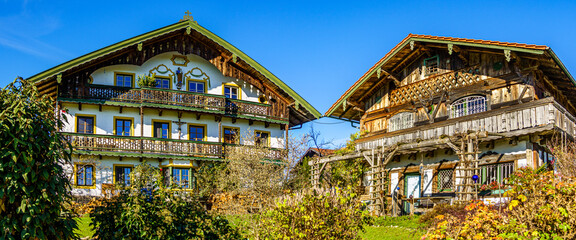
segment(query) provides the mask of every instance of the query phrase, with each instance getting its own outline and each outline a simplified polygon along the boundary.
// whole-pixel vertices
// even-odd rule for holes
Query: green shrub
[[[71,199],[68,189],[70,184],[62,166],[70,163],[71,153],[67,150],[69,145],[57,131],[63,126],[63,119],[56,117],[53,100],[45,95],[41,96],[33,84],[20,79],[10,84],[0,92],[0,239],[66,239],[74,237],[73,229],[77,226],[72,215],[64,207]]]
[[[314,190],[304,191],[300,193],[291,195],[277,202],[276,206],[262,215],[262,227],[260,233],[261,239],[360,239],[359,232],[364,231],[364,224],[368,224],[372,221],[365,211],[360,210],[362,207],[360,202],[356,198],[355,194],[349,189],[344,190],[337,188],[330,191],[324,191],[318,192]]]
[[[91,215],[96,232],[95,236],[101,239],[120,239],[124,238],[137,239],[237,239],[241,238],[237,230],[231,227],[225,218],[208,214],[191,193],[180,189],[163,187],[161,171],[157,168],[153,167],[148,164],[142,164],[137,166],[131,174],[131,186],[121,188],[118,195],[104,202],[103,206],[97,207]]]
[[[147,75],[141,75],[137,77],[137,82],[139,87],[155,87],[157,86],[156,77],[155,73]]]

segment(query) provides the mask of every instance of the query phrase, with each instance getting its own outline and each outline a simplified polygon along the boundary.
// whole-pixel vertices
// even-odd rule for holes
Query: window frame
[[[186,91],[191,92],[198,93],[200,92],[192,91],[190,89],[190,83],[202,83],[204,86],[203,92],[200,93],[202,94],[206,94],[207,92],[207,82],[205,80],[195,79],[187,79],[186,86]]]
[[[114,72],[114,86],[123,87],[125,87],[134,88],[135,80],[135,73],[123,72]],[[131,81],[130,86],[119,86],[118,83],[118,76],[120,75],[125,76],[129,76],[131,77]]]
[[[130,168],[130,173],[132,173],[134,169],[134,165],[132,164],[113,164],[113,184],[117,184],[117,182],[119,179],[117,177],[117,168]],[[129,180],[131,180],[130,177]],[[125,178],[124,181],[126,180]]]
[[[482,95],[469,95],[460,98],[450,103],[449,110],[449,116],[452,120],[452,118],[457,118],[467,116],[484,112],[488,111],[488,101],[486,96]],[[470,104],[472,103],[476,104],[479,99],[482,99],[483,103],[483,109],[478,109],[480,105],[472,107],[475,112],[470,112]],[[459,109],[456,108],[463,105],[464,106]]]
[[[207,125],[203,124],[199,124],[189,123],[188,126],[187,131],[188,129],[188,140],[193,141],[206,141],[207,137],[207,131],[206,133],[207,127]],[[192,127],[196,127],[204,129],[203,130],[203,135],[201,140],[192,140],[190,132],[190,128]]]
[[[113,131],[113,135],[118,136],[134,136],[135,125],[134,124],[134,118],[126,117],[119,117],[115,116],[113,119],[114,123],[113,122],[114,127]],[[130,121],[130,131],[129,135],[118,135],[117,128],[117,121],[119,120],[126,121]]]
[[[161,79],[169,81],[168,82],[168,88],[159,87],[158,84],[154,87],[161,89],[167,89],[171,90],[172,88],[172,77],[168,76],[160,76],[156,75],[154,79],[157,83],[157,79]]]
[[[171,172],[170,173],[171,184],[174,184],[179,186],[183,189],[195,189],[194,176],[193,172],[194,168],[190,167],[180,166],[174,166],[169,168]],[[184,187],[178,182],[182,181],[182,170],[187,170],[187,176],[188,180],[187,185],[188,186]],[[178,180],[175,179],[175,171],[177,171],[180,170],[179,174],[178,175],[180,179]]]
[[[96,187],[96,173],[94,164],[88,163],[74,163],[74,186],[77,188],[86,188],[91,189]],[[91,176],[92,176],[90,185],[86,184],[86,179],[87,181],[86,174],[86,166],[90,166],[92,170],[91,172],[92,172]],[[85,169],[84,170],[84,184],[80,185],[78,180],[80,175],[78,171],[81,168]]]
[[[75,131],[76,133],[87,134],[96,134],[96,115],[84,114],[75,114]],[[92,118],[93,123],[92,124],[92,133],[80,132],[79,131],[79,118]]]
[[[236,99],[241,100],[242,98],[242,93],[241,88],[239,85],[232,83],[224,83],[222,87],[222,95],[229,99]],[[232,94],[230,97],[226,96],[226,88],[230,88],[231,89],[236,88],[237,90],[237,98],[232,98]]]
[[[440,73],[439,72],[440,64],[439,55],[435,55],[435,56],[428,58],[424,59],[422,65],[424,66],[425,74],[423,75],[428,76]],[[436,60],[436,71],[434,72],[429,72],[428,69],[427,63],[432,60]]]
[[[222,127],[222,143],[233,144],[239,144],[240,142],[240,129],[239,127],[223,126]],[[226,139],[226,129],[228,129],[235,130],[236,134],[236,137],[235,142],[227,142]]]
[[[496,166],[496,179],[495,181],[500,184],[503,184],[505,179],[506,179],[511,176],[515,169],[516,169],[516,165],[515,162],[504,162],[502,163],[487,164],[479,166],[480,172],[480,180],[479,184],[482,185],[487,184],[485,185],[489,185],[493,182],[492,181],[488,181],[488,168],[492,166]],[[507,166],[512,168],[510,169],[508,173],[508,177],[504,177],[504,171],[506,170],[503,168]]]
[[[270,147],[271,137],[271,133],[269,131],[255,130],[254,133],[254,143],[255,145],[259,145],[265,147]],[[263,144],[259,144],[256,142],[259,138],[258,134],[260,133],[260,134],[264,133],[268,135],[268,137],[266,139],[266,143],[262,145]]]
[[[155,138],[166,139],[171,139],[172,132],[171,121],[167,120],[162,120],[152,119],[151,133],[151,137]],[[157,123],[167,123],[168,125],[167,134],[167,138],[157,137],[155,137],[155,124]]]
[[[387,120],[387,132],[392,132],[410,128],[414,127],[414,112],[405,111],[403,112],[399,112],[392,116]],[[395,122],[398,118],[398,121],[403,121],[406,116],[410,116],[410,123],[408,124],[397,123],[397,127]]]
[[[437,192],[453,192],[454,190],[454,186],[455,180],[454,178],[455,174],[455,170],[450,168],[451,169],[442,169],[438,170],[437,177],[437,178],[438,183]],[[443,184],[441,177],[441,172],[448,172],[446,171],[451,171],[450,185],[452,185],[451,188],[442,188],[444,187]]]

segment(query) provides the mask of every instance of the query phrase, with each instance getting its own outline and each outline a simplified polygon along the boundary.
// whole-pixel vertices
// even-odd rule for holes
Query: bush
[[[64,119],[56,117],[53,100],[45,95],[41,96],[33,84],[20,79],[10,84],[0,91],[0,239],[66,239],[74,237],[73,229],[77,226],[71,215],[64,206],[72,199],[68,190],[70,183],[62,166],[70,163],[71,155],[68,144],[58,132],[63,125]]]
[[[323,191],[319,192],[312,190],[304,191],[298,194],[293,194],[285,198],[278,201],[275,207],[262,215],[262,228],[260,232],[260,237],[267,239],[360,239],[359,232],[364,230],[364,224],[368,224],[372,221],[365,211],[360,210],[362,206],[350,189],[344,190],[337,188],[330,191]]]
[[[137,77],[137,82],[139,87],[155,87],[157,86],[156,77],[155,73],[147,75],[141,75]]]
[[[510,188],[504,195],[510,200],[501,211],[492,206],[485,205],[481,202],[474,202],[465,207],[465,219],[453,214],[439,215],[435,216],[436,225],[428,233],[426,237],[430,239],[461,238],[505,238],[572,239],[576,238],[576,178],[555,176],[552,171],[546,171],[542,168],[536,169],[527,168],[518,170],[509,178]]]
[[[435,226],[438,222],[436,216],[443,215],[448,215],[452,216],[461,221],[465,220],[466,216],[470,213],[466,209],[464,205],[437,204],[432,210],[427,212],[420,217],[419,222],[425,224],[429,227]]]
[[[95,208],[91,216],[96,232],[95,236],[101,239],[120,239],[124,238],[137,239],[241,239],[237,230],[231,227],[225,218],[208,214],[191,193],[183,190],[163,187],[160,170],[147,164],[142,164],[137,166],[131,175],[131,186],[122,188],[117,196],[104,201],[103,206]]]

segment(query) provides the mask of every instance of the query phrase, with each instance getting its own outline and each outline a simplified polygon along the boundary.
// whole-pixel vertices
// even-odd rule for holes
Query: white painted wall
[[[122,114],[119,107],[111,106],[102,106],[101,112],[98,105],[82,104],[81,111],[78,104],[72,103],[61,103],[66,111],[60,114],[68,119],[61,132],[76,132],[76,115],[94,115],[96,128],[95,134],[114,135],[114,117],[133,118],[133,136],[153,137],[153,120],[166,121],[171,121],[170,138],[188,140],[188,124],[206,125],[206,140],[210,142],[218,142],[221,130],[213,115],[203,113],[198,120],[196,113],[184,112],[180,121],[186,123],[182,125],[180,136],[178,132],[178,125],[173,122],[178,120],[177,111],[163,110],[161,117],[158,109],[145,109],[142,123],[138,108],[122,107]],[[133,73],[137,76],[143,74],[147,75],[151,69],[163,64],[174,73],[178,67],[185,73],[196,67],[200,68],[211,80],[207,92],[208,94],[223,95],[222,85],[226,83],[233,83],[241,87],[241,100],[257,102],[261,93],[256,88],[241,80],[225,77],[209,62],[195,55],[186,55],[190,61],[186,66],[175,66],[170,59],[176,52],[159,54],[146,62],[142,66],[130,65],[116,65],[104,67],[95,71],[91,76],[94,84],[114,86],[114,72]],[[101,195],[102,183],[113,183],[113,164],[131,164],[135,166],[142,163],[137,158],[123,158],[121,162],[118,157],[104,157],[100,158],[93,156],[74,156],[73,161],[94,163],[96,171],[95,178],[95,188],[90,189],[80,188],[73,188],[74,195],[95,196]],[[285,129],[277,124],[271,124],[266,128],[264,123],[255,121],[250,125],[248,120],[238,119],[233,123],[231,118],[223,117],[220,125],[238,128],[243,139],[249,139],[246,141],[242,140],[240,144],[251,144],[255,130],[270,132],[270,147],[284,148]],[[197,162],[186,160],[163,160],[159,163],[157,159],[144,159],[144,161],[154,166],[174,166],[189,167],[198,166]],[[74,173],[74,166],[64,166],[71,177],[72,183],[75,184]],[[172,89],[176,90],[176,85],[173,81]],[[133,84],[138,88],[136,78]],[[181,90],[186,90],[185,84]],[[143,132],[140,130],[143,125]]]
[[[198,56],[190,54],[186,56],[190,61],[186,66],[175,66],[170,59],[175,55],[181,55],[176,52],[169,52],[167,53],[160,54],[145,62],[142,66],[132,65],[114,65],[101,68],[95,71],[91,76],[93,80],[93,84],[106,85],[114,85],[114,72],[130,73],[134,73],[136,77],[134,81],[134,86],[138,87],[136,78],[141,75],[148,75],[153,69],[162,64],[163,64],[171,71],[175,73],[178,68],[182,69],[183,73],[186,73],[196,67],[200,68],[210,78],[210,82],[207,86],[207,94],[223,95],[222,85],[226,83],[232,83],[240,86],[241,90],[241,99],[249,101],[258,102],[258,98],[261,94],[261,92],[251,85],[242,80],[232,78],[223,76],[221,72],[213,65],[209,62]],[[157,76],[161,76],[168,77],[171,73],[169,72],[165,74],[157,73]],[[172,89],[177,90],[176,84],[172,81]],[[183,86],[182,90],[186,91],[186,86]],[[174,81],[175,77],[172,78]]]

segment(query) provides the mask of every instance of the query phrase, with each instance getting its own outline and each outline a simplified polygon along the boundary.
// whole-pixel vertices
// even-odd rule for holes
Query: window
[[[238,143],[238,135],[239,129],[235,128],[228,127],[224,127],[223,129],[224,141],[226,143],[234,144]]]
[[[188,81],[188,91],[192,92],[201,93],[205,93],[205,82],[197,81],[190,81],[192,80]]]
[[[435,57],[428,58],[424,60],[425,74],[428,75],[434,74],[438,73],[439,69],[439,57],[437,56],[433,56]]]
[[[190,169],[188,168],[173,168],[172,173],[172,175],[173,183],[183,188],[190,188]]]
[[[205,128],[204,126],[190,125],[189,126],[189,140],[198,141],[203,141],[205,136]]]
[[[504,163],[488,165],[481,166],[481,184],[491,184],[492,182],[501,183],[511,175],[514,170],[514,162],[507,162],[509,163]]]
[[[122,136],[131,136],[132,134],[132,120],[128,119],[115,119],[115,135]]]
[[[170,89],[170,79],[168,78],[160,77],[156,77],[155,79],[157,84],[156,87],[160,88],[169,89]]]
[[[239,89],[237,86],[225,85],[224,88],[224,96],[227,98],[235,99],[239,99]]]
[[[487,110],[486,100],[484,96],[471,96],[467,97],[461,98],[451,104],[450,109],[450,114],[451,118],[455,118],[473,114],[483,112]]]
[[[440,170],[438,173],[438,192],[451,191],[452,191],[453,185],[453,178],[454,170],[452,169],[448,169],[444,170]]]
[[[92,186],[94,185],[94,181],[93,177],[94,173],[94,167],[91,165],[85,164],[87,165],[81,164],[77,164],[76,167],[76,185],[79,186]]]
[[[409,112],[403,112],[397,114],[393,116],[389,119],[388,130],[390,132],[399,130],[413,127],[414,122],[413,121],[413,113]]]
[[[128,87],[132,88],[133,86],[134,75],[133,74],[115,73],[115,85],[117,86],[124,87]]]
[[[156,138],[162,138],[167,139],[169,138],[170,128],[170,123],[168,122],[153,122],[153,137]]]
[[[269,147],[270,135],[270,133],[268,132],[259,131],[255,131],[255,144],[261,146]]]
[[[115,179],[115,183],[119,183],[128,186],[130,185],[130,174],[132,170],[132,167],[130,166],[114,166],[115,176],[114,174]]]
[[[77,126],[76,133],[93,134],[94,132],[94,117],[88,116],[77,116],[76,126]]]

